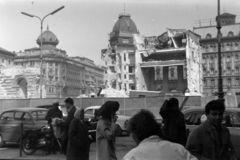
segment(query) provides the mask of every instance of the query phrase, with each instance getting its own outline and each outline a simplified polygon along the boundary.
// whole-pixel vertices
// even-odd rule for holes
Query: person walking
[[[123,160],[197,160],[194,156],[189,153],[182,145],[175,143],[170,142],[162,139],[161,126],[156,120],[154,116],[150,111],[145,109],[142,109],[131,118],[130,119],[128,123],[127,129],[130,134],[130,135],[135,142],[137,146],[130,151],[124,156]]]
[[[116,101],[106,101],[97,112],[96,115],[101,116],[99,120],[97,125],[96,136],[96,143],[97,149],[96,160],[117,160],[116,154],[115,151],[115,132],[114,127],[116,120],[115,112],[119,109],[119,103]]]
[[[189,137],[187,142],[186,149],[190,151],[190,153],[197,157],[200,160],[235,160],[235,151],[232,145],[230,138],[230,134],[228,128],[223,125],[222,126],[223,115],[225,111],[225,107],[223,102],[218,100],[213,100],[208,103],[205,107],[205,113],[207,117],[207,120],[205,121],[190,133]]]
[[[167,140],[171,142],[180,144],[184,146],[186,145],[187,137],[186,128],[185,124],[184,117],[183,113],[179,110],[179,104],[178,99],[174,98],[170,98],[169,100],[165,100],[165,101],[160,110],[159,114],[162,116],[163,120],[163,128],[162,126],[163,139]]]
[[[82,108],[80,108],[76,110],[74,114],[74,118],[72,120],[70,124],[68,135],[69,139],[68,141],[67,152],[67,157],[66,155],[67,160],[89,160],[90,141],[89,139],[87,126],[86,125],[84,122],[84,109]]]
[[[60,122],[59,125],[65,128],[65,132],[68,133],[69,131],[69,127],[71,122],[74,117],[74,114],[76,110],[76,107],[74,106],[74,102],[72,98],[68,97],[70,98],[65,99],[65,106],[67,107],[68,113],[66,120],[67,121]],[[66,154],[67,150],[68,140],[68,134],[66,134],[66,136],[63,141],[61,153]]]

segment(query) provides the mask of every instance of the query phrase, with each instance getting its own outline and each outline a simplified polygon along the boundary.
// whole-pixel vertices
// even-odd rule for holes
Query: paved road
[[[57,153],[57,155],[53,155],[53,154],[45,156],[42,156],[42,152],[39,150],[37,150],[35,154],[30,156],[23,153],[22,152],[22,157],[20,157],[19,145],[12,143],[11,144],[7,144],[3,147],[5,148],[0,148],[0,159],[42,159],[46,160],[55,159],[64,160],[67,158],[63,155],[60,155],[60,153]],[[126,153],[130,150],[135,147],[135,144],[133,140],[128,136],[124,136],[120,137],[117,137],[116,142],[116,153],[119,160],[121,160]],[[96,143],[92,143],[91,145],[90,154],[90,160],[95,160],[96,156]]]

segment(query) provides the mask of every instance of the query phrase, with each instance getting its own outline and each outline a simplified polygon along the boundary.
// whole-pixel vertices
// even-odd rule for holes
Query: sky
[[[191,29],[200,25],[195,21],[200,20],[214,18],[217,16],[217,0],[0,0],[0,47],[12,52],[17,52],[34,47],[38,47],[36,40],[40,34],[40,20],[36,18],[31,18],[20,13],[23,12],[38,16],[41,18],[62,6],[65,8],[55,14],[47,17],[43,23],[43,31],[47,30],[47,24],[50,30],[55,34],[59,40],[58,48],[66,51],[69,56],[76,56],[85,57],[94,60],[95,64],[100,65],[104,64],[101,60],[101,49],[107,48],[109,41],[109,35],[118,19],[119,14],[124,13],[129,13],[132,19],[135,23],[141,35],[148,36],[157,36],[165,32],[166,28],[175,29]],[[220,0],[220,13],[229,13],[237,15],[237,22],[240,22],[240,0]]]

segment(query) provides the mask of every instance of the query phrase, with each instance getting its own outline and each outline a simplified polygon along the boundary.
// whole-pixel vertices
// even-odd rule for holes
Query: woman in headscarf
[[[116,101],[107,101],[106,103],[102,105],[100,109],[99,109],[96,114],[101,117],[100,118],[97,125],[96,135],[97,155],[96,160],[117,160],[116,154],[115,151],[115,134],[114,125],[116,121],[116,117],[115,114],[116,112],[119,108],[119,103]]]
[[[87,127],[83,120],[84,120],[84,109],[82,108],[80,108],[76,110],[74,114],[74,118],[72,120],[70,124],[68,136],[69,136],[69,139],[67,149],[67,160],[89,160],[89,156],[90,144],[89,140],[88,131]]]

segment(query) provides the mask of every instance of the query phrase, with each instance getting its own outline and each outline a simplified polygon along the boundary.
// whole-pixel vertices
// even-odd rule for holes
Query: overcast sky
[[[109,43],[108,35],[112,30],[114,25],[118,19],[119,14],[124,13],[124,2],[125,4],[125,13],[130,13],[132,19],[135,23],[141,35],[150,36],[159,35],[166,31],[166,28],[179,29],[190,29],[199,26],[195,21],[197,20],[215,18],[217,14],[217,0],[124,0],[41,0],[0,0],[0,47],[12,52],[13,51],[17,52],[19,51],[34,47],[38,47],[36,40],[40,34],[40,22],[37,18],[33,18],[22,15],[21,12],[26,12],[38,16],[42,18],[49,13],[62,6],[66,7],[57,13],[46,18],[43,24],[43,30],[44,32],[49,24],[49,29],[57,36],[60,42],[57,47],[66,51],[69,56],[81,56],[89,58],[95,61],[95,64],[102,64],[100,57],[101,50],[107,47]],[[240,0],[221,0],[221,13],[228,12],[236,15],[240,15]],[[239,18],[236,22],[240,22]]]

